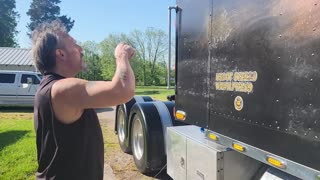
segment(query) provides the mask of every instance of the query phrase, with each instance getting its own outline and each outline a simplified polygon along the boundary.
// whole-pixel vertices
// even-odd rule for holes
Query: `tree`
[[[158,60],[166,54],[168,49],[168,42],[166,33],[164,31],[153,28],[147,28],[145,32],[143,32],[136,30],[131,33],[129,37],[129,42],[134,46],[137,51],[136,53],[139,58],[143,61],[143,79],[144,85],[150,84],[154,84],[152,82],[148,82],[146,77],[147,77],[148,72],[146,71],[150,71],[151,80],[152,79],[154,79],[156,75],[156,71],[157,69],[156,67]],[[145,66],[149,66],[148,70]]]
[[[27,26],[30,31],[28,34],[30,36],[32,31],[41,23],[46,21],[50,22],[56,19],[60,19],[60,21],[64,24],[67,29],[68,33],[72,28],[73,26],[75,21],[70,18],[69,19],[66,15],[60,16],[60,7],[56,4],[58,4],[62,1],[59,0],[33,0],[27,13],[30,17],[31,22],[27,25]]]
[[[83,58],[87,66],[87,70],[79,73],[77,76],[78,77],[89,80],[94,81],[99,80],[103,80],[102,75],[102,70],[101,66],[102,66],[101,60],[99,56],[100,53],[98,48],[98,44],[93,41],[87,41],[83,43],[79,43],[81,46],[84,52],[84,56]]]
[[[123,41],[128,43],[134,47],[136,51],[135,52],[136,55],[129,61],[131,65],[135,75],[136,85],[164,85],[166,82],[167,64],[165,63],[167,55],[167,35],[163,31],[152,28],[148,28],[143,32],[136,30],[128,34],[112,34],[102,41],[97,48],[100,56],[102,77],[105,80],[111,80],[114,74],[115,70],[115,65],[114,50],[118,43]]]
[[[99,44],[99,48],[101,52],[100,56],[101,60],[102,75],[103,79],[107,80],[111,80],[114,74],[116,66],[115,64],[114,51],[118,43],[121,42],[121,38],[120,35],[115,34],[111,34]]]
[[[99,44],[99,48],[101,64],[102,64],[101,69],[103,79],[107,80],[111,80],[114,74],[116,65],[115,66],[115,62],[114,51],[118,43],[122,42],[126,42],[132,45],[130,42],[129,37],[125,34],[111,34]],[[136,84],[141,84],[143,77],[142,71],[143,63],[137,56],[134,56],[130,61],[130,63],[134,72],[136,81]],[[138,53],[136,50],[136,54]]]
[[[19,18],[19,14],[15,11],[14,10],[16,7],[15,0],[0,0],[0,46],[3,47],[14,47],[18,45],[16,41],[15,36],[16,35],[18,31],[16,31],[17,21],[16,19]]]

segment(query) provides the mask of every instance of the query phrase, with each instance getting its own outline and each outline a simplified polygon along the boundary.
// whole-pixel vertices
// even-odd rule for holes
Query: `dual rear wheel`
[[[129,122],[129,116],[131,109],[134,104],[139,103],[153,101],[153,99],[151,97],[147,96],[134,96],[130,101],[124,104],[117,106],[116,111],[116,117],[115,130],[118,136],[118,141],[122,151],[126,153],[131,153],[131,150],[129,136],[129,127],[130,129]]]
[[[172,125],[172,113],[174,105],[173,102],[150,101],[148,102],[138,102],[131,105],[127,103],[117,107],[117,113],[116,117],[118,137],[119,143],[123,151],[132,153],[135,164],[138,170],[142,173],[151,173],[156,172],[164,167],[166,163],[166,150],[165,146],[166,128]]]

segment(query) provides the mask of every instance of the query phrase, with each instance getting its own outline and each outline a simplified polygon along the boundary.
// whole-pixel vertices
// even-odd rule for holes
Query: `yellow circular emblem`
[[[234,101],[234,106],[237,111],[241,111],[243,107],[243,100],[241,96],[237,96]]]

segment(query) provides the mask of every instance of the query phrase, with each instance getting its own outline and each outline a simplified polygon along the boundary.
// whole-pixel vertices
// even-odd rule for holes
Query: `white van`
[[[34,97],[38,87],[42,78],[42,76],[39,72],[25,71],[18,71],[0,70],[0,105],[14,105],[33,106],[34,102]]]

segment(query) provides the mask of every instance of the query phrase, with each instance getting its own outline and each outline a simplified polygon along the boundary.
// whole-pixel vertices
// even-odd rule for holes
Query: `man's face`
[[[81,71],[84,67],[83,66],[85,65],[82,56],[83,58],[83,50],[70,35],[66,34],[65,34],[61,37],[62,39],[63,47],[62,49],[63,53],[64,65],[66,65],[72,72],[77,73]]]

